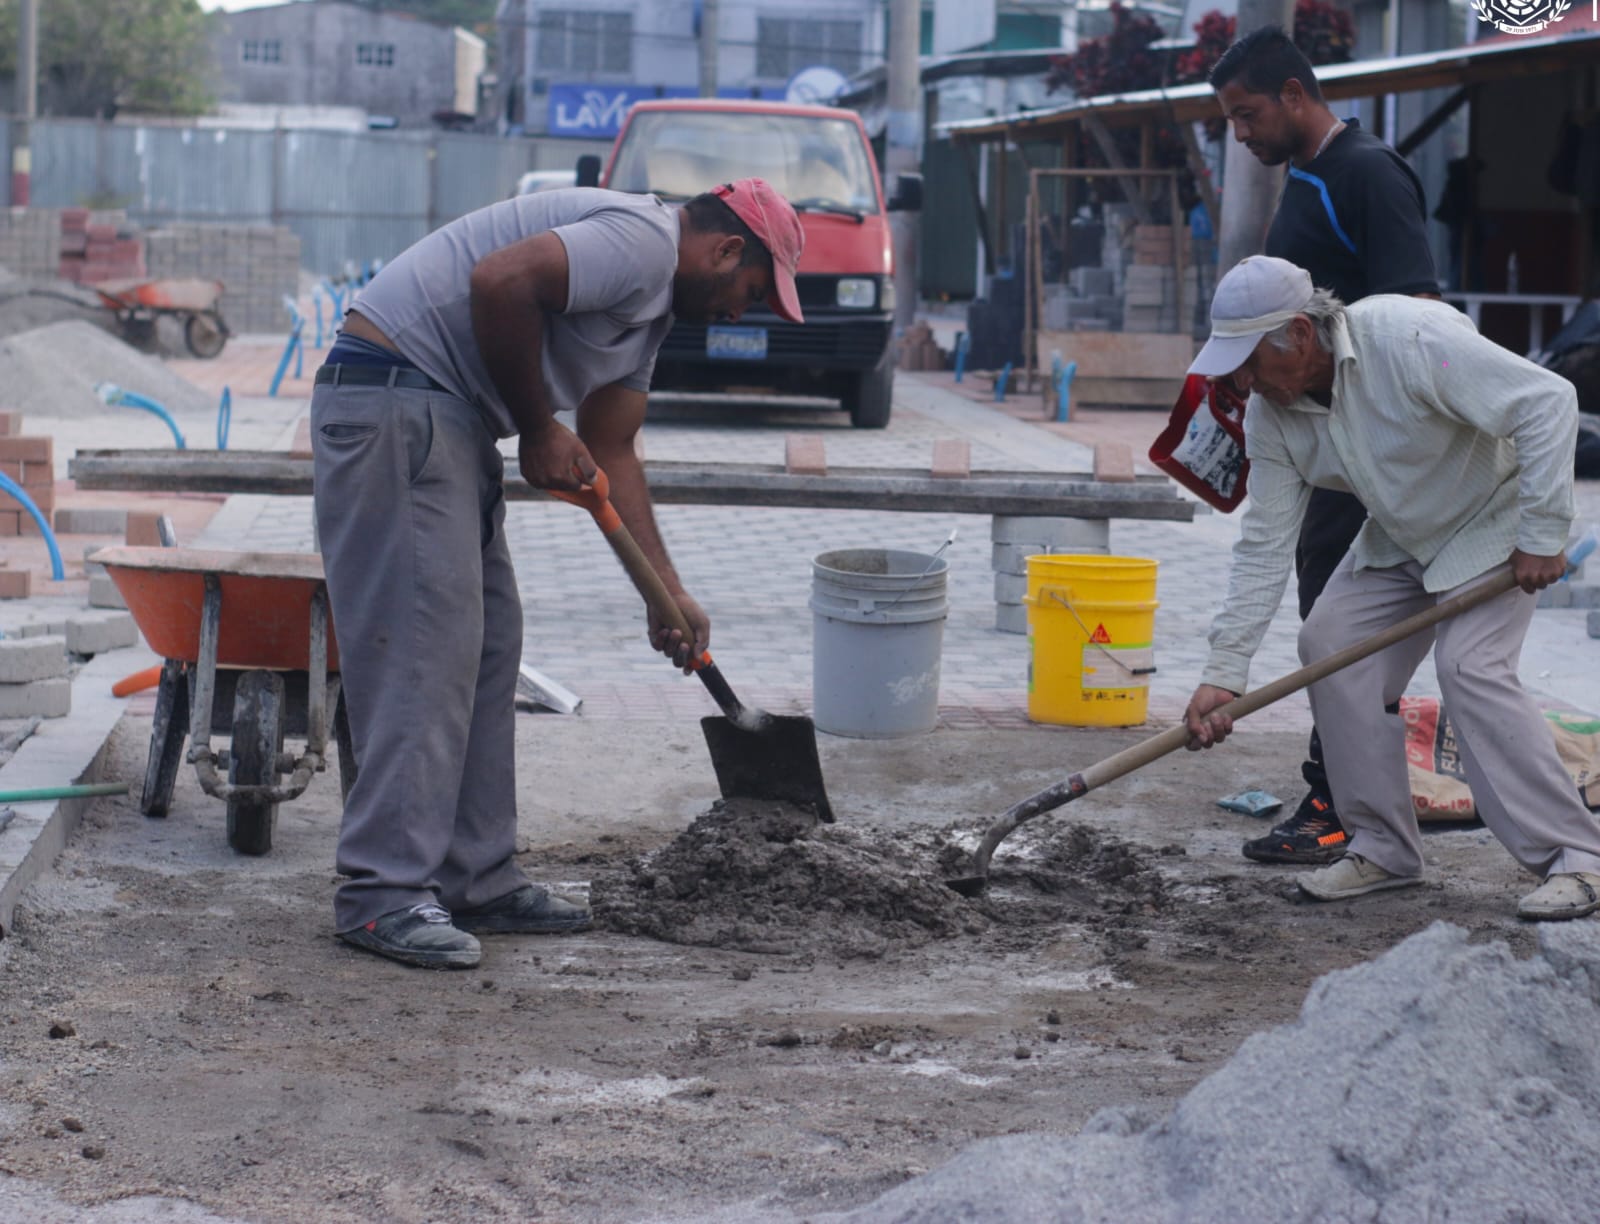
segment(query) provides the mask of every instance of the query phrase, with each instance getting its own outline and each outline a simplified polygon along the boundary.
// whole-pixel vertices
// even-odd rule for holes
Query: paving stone
[[[71,711],[71,681],[63,677],[18,684],[0,684],[0,718],[14,718],[34,716],[49,718],[63,717]]]
[[[0,639],[0,684],[20,684],[65,675],[67,671],[66,640],[61,637],[11,637]]]
[[[107,573],[90,577],[88,602],[91,607],[98,608],[126,609],[126,604],[114,582]]]
[[[55,512],[55,529],[58,534],[124,535],[127,529],[128,514],[126,510],[110,508],[86,508],[62,507]]]
[[[137,645],[141,638],[132,615],[122,612],[104,612],[76,616],[67,620],[66,647],[75,654],[94,655],[110,650]]]

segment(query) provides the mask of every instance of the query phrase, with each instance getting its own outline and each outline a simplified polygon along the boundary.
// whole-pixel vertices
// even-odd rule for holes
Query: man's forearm
[[[606,473],[610,484],[610,500],[627,528],[668,589],[675,594],[683,592],[683,587],[661,538],[655,519],[643,467],[631,446],[608,449],[602,446],[591,449],[595,459]]]

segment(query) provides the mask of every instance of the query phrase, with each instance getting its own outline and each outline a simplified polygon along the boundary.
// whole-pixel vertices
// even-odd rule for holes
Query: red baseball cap
[[[769,295],[768,304],[780,317],[795,323],[804,323],[796,286],[795,277],[804,244],[804,232],[795,210],[779,192],[762,178],[746,178],[717,187],[712,193],[723,201],[748,226],[767,248],[773,259],[773,292]]]

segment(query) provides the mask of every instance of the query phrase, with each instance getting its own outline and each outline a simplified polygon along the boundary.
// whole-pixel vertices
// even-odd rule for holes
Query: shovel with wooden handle
[[[821,771],[813,720],[800,716],[779,716],[741,703],[707,651],[690,665],[725,715],[703,717],[701,721],[721,794],[726,798],[744,797],[786,802],[813,808],[823,822],[835,820]],[[609,500],[609,481],[599,469],[593,481],[576,493],[550,490],[553,495],[589,511],[643,598],[665,623],[682,634],[684,642],[693,643],[694,634],[678,605]]]
[[[1189,743],[1188,726],[1180,724],[1070,776],[1016,804],[989,828],[963,875],[947,879],[945,884],[966,896],[978,896],[987,882],[990,861],[998,845],[1024,822],[1056,809],[1112,781],[1149,764]],[[1423,630],[1494,599],[1517,585],[1510,566],[1478,587],[1411,616],[1370,637],[1241,696],[1218,709],[1236,721]]]

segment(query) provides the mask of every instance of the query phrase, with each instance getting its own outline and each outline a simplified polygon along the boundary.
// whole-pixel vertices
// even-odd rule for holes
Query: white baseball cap
[[[1284,259],[1266,256],[1251,256],[1239,262],[1219,281],[1211,307],[1212,335],[1195,359],[1187,372],[1217,378],[1233,373],[1248,360],[1262,338],[1302,312],[1310,302],[1315,290],[1309,273]]]

